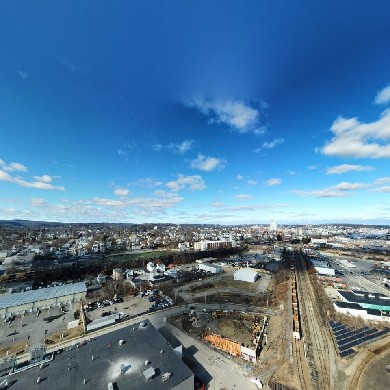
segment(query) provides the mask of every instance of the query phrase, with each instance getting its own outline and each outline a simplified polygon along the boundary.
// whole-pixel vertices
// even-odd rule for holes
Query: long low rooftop
[[[77,283],[69,284],[65,284],[61,286],[58,286],[33,290],[1,296],[0,297],[0,310],[8,307],[13,307],[34,302],[43,301],[49,299],[53,299],[65,296],[70,295],[87,292],[87,288],[85,282],[79,282]]]
[[[384,310],[388,310],[390,307],[390,300],[379,296],[367,292],[366,295],[356,294],[354,292],[350,292],[341,290],[338,290],[338,292],[343,298],[347,302],[355,303],[359,304],[363,307],[374,308],[378,308],[382,307]]]
[[[66,349],[62,352],[55,355],[55,359],[42,368],[36,367],[8,377],[9,381],[16,380],[15,389],[28,389],[37,386],[36,382],[38,377],[44,379],[39,385],[40,390],[58,390],[81,389],[86,390],[107,389],[110,382],[118,389],[151,390],[165,390],[179,388],[185,390],[193,390],[194,383],[193,374],[173,350],[165,339],[150,322],[146,320],[98,337],[83,344]],[[164,382],[162,376],[169,372],[171,377]]]

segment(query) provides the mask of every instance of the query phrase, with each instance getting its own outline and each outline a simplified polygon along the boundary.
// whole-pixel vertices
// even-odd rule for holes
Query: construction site
[[[272,275],[261,275],[261,279],[269,278],[266,288],[260,288],[260,283],[249,283],[233,281],[227,272],[223,275],[207,278],[207,282],[201,281],[192,284],[181,291],[183,296],[190,302],[197,302],[196,306],[188,305],[188,311],[168,319],[170,323],[193,337],[201,339],[204,344],[221,352],[227,357],[246,367],[247,371],[261,379],[262,383],[275,390],[312,389],[346,389],[372,388],[368,372],[372,373],[377,372],[374,383],[388,383],[390,379],[385,369],[390,347],[388,329],[384,324],[372,323],[346,315],[341,315],[334,310],[332,302],[327,296],[322,285],[323,280],[318,277],[303,254],[299,252],[291,252]],[[207,305],[219,306],[219,309],[207,309]]]

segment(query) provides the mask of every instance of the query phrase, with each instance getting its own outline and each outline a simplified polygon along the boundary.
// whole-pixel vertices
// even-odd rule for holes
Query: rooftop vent
[[[140,328],[143,328],[147,326],[146,322],[141,322],[139,325]]]
[[[172,373],[168,372],[167,372],[163,374],[162,377],[162,381],[165,382],[172,376]]]
[[[152,379],[155,374],[155,369],[152,367],[151,367],[147,369],[143,372],[143,374],[146,380],[148,380]]]

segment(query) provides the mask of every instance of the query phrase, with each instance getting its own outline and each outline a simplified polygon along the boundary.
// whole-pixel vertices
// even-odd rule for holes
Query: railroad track
[[[310,341],[309,348],[309,352],[311,364],[311,376],[313,387],[320,390],[331,390],[331,378],[329,364],[330,358],[327,335],[327,331],[321,323],[319,319],[321,318],[317,308],[314,292],[310,281],[301,255],[295,254],[295,263],[297,275],[297,284],[300,310],[302,330],[306,337]]]
[[[311,390],[312,388],[309,375],[308,374],[308,370],[307,365],[304,354],[302,341],[300,340],[293,339],[294,360],[296,363],[298,378],[300,385],[299,390]]]

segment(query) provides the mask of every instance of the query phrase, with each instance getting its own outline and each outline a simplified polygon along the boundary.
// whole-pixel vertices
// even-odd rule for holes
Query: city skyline
[[[26,219],[64,222],[195,223],[235,224],[346,223],[390,224],[390,174],[388,170],[390,154],[390,60],[388,11],[390,7],[386,2],[335,2],[247,2],[245,6],[233,1],[203,3],[156,2],[153,8],[142,2],[118,2],[108,8],[104,2],[44,2],[37,6],[24,0],[0,4],[0,48],[4,58],[0,63],[0,127],[3,133],[0,148],[0,219]]]

